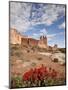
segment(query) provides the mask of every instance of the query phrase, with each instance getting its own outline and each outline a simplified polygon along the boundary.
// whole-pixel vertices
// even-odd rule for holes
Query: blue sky
[[[40,39],[38,38],[42,35],[47,36],[48,41],[48,45],[54,46],[54,44],[57,44],[59,48],[60,47],[65,47],[65,6],[63,5],[46,4],[30,3],[21,3],[11,2],[10,5],[10,27],[15,28],[22,34],[23,34],[36,39]]]

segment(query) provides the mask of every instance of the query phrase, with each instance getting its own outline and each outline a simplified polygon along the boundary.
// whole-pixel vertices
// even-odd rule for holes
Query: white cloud
[[[39,33],[33,33],[31,37],[36,38],[34,39],[39,39],[41,37],[39,36],[45,35],[43,36],[47,36],[47,30],[46,29],[42,29],[42,31],[41,29]]]
[[[47,37],[49,38],[53,38],[59,35],[63,35],[64,33],[65,32],[60,32],[60,33],[48,34]]]
[[[34,7],[35,11],[32,10],[32,3],[25,3],[11,2],[10,5],[10,27],[15,27],[18,31],[23,32],[27,31],[29,27],[29,26],[39,24],[43,24],[50,25],[60,18],[65,15],[65,6],[63,5],[56,5],[46,4],[48,5],[39,4],[37,5],[40,5],[40,8],[36,9],[38,8]],[[34,18],[29,18],[32,17]]]
[[[51,5],[47,4],[49,5],[43,7],[42,10],[44,12],[41,17],[37,18],[39,19],[35,18],[32,20],[33,24],[42,23],[47,24],[45,25],[50,25],[54,23],[54,21],[58,20],[60,18],[65,15],[65,9],[64,5]],[[36,14],[35,14],[34,17],[38,15]],[[37,12],[36,10],[35,12]],[[38,11],[39,11],[39,10],[38,9]],[[33,11],[33,13],[34,13],[34,12]],[[40,11],[40,13],[41,13],[41,12]]]
[[[46,36],[49,38],[52,38],[56,36],[58,34],[51,34]]]
[[[49,41],[54,39],[56,36],[66,34],[63,32],[59,32],[61,33],[58,33],[47,35],[47,37]]]
[[[47,30],[46,29],[42,29],[41,31],[40,29],[40,35],[47,35]]]
[[[37,39],[39,38],[39,34],[35,33],[33,33],[31,37]]]
[[[41,35],[42,37],[42,35],[47,37],[48,41],[50,41],[54,39],[59,35],[65,35],[65,32],[56,33],[50,34],[49,35],[46,29],[42,29],[42,31],[41,29],[39,33],[33,33],[31,37],[37,39],[41,38],[40,37]]]
[[[65,29],[65,22],[63,22],[60,26],[59,24],[59,29]]]
[[[30,9],[31,5],[32,4],[27,3],[29,4],[25,3],[21,3],[11,2],[10,7],[10,27],[15,27],[18,31],[23,32],[25,32],[30,25],[30,23],[28,19],[29,19],[30,13],[29,14],[31,7]],[[28,8],[27,9],[27,7],[28,7]]]
[[[49,41],[53,40],[56,36],[56,34],[48,34],[47,37],[48,41]]]

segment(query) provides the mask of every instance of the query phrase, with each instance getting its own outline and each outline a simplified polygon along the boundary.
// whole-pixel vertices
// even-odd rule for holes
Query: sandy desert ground
[[[20,75],[21,77],[23,73],[24,75],[24,71],[25,72],[31,68],[40,67],[41,64],[46,65],[44,66],[51,67],[53,69],[54,69],[58,72],[59,72],[58,78],[59,77],[65,77],[65,53],[57,52],[59,53],[45,52],[40,52],[36,51],[34,52],[33,50],[33,53],[30,49],[17,47],[18,48],[12,47],[12,49],[10,51],[10,72],[11,76],[15,76]],[[58,58],[58,61],[55,62],[54,60],[53,62],[54,58]]]

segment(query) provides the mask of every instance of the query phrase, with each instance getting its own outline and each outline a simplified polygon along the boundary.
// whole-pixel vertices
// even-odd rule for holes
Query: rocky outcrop
[[[21,44],[21,40],[22,36],[21,37],[20,33],[17,32],[16,29],[12,28],[10,30],[10,43],[13,44]]]
[[[38,40],[28,37],[25,36],[20,34],[21,33],[18,33],[16,29],[12,28],[10,30],[10,43],[13,44],[21,44],[21,46],[25,45],[30,46],[37,46],[41,48],[47,48],[47,38],[43,36],[40,37],[40,40]]]
[[[37,40],[30,38],[23,38],[22,37],[21,42],[22,47],[23,45],[32,46],[37,46],[38,44],[38,40]]]
[[[39,42],[38,41],[38,46],[41,48],[47,48],[47,37],[41,36]]]

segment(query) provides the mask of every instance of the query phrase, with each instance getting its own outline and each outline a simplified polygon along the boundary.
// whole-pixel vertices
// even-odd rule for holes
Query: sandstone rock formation
[[[21,44],[21,40],[22,36],[21,37],[20,33],[17,32],[16,29],[12,28],[10,30],[10,43],[13,44]]]
[[[17,32],[17,30],[13,28],[11,28],[10,33],[10,43],[13,44],[21,44],[22,46],[25,45],[29,46],[27,45],[32,46],[37,46],[41,48],[47,48],[47,38],[43,36],[40,37],[40,40],[38,40],[28,37],[24,36]]]
[[[47,37],[45,36],[46,37],[42,36],[41,35],[39,42],[38,41],[38,46],[41,48],[47,48]]]
[[[57,51],[58,49],[58,47],[56,43],[52,48],[53,52]]]
[[[29,46],[27,45],[32,46],[37,46],[38,44],[38,40],[36,40],[32,38],[22,38],[21,41],[21,45],[25,45]]]

